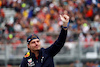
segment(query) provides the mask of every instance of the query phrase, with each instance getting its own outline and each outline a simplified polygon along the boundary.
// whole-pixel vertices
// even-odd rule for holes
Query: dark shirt
[[[54,63],[53,58],[60,50],[64,45],[66,38],[67,34],[67,30],[64,30],[62,27],[60,34],[58,38],[50,47],[46,48],[47,49],[41,48],[40,52],[39,50],[39,55],[37,59],[34,54],[35,53],[27,52],[27,53],[23,58],[23,59],[20,66],[23,67],[54,67]]]

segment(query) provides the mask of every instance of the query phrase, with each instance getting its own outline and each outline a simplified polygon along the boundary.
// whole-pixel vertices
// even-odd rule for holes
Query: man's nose
[[[37,44],[38,44],[38,42],[34,42]]]

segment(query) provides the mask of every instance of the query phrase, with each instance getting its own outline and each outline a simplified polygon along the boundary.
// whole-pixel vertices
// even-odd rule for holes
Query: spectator
[[[74,64],[74,67],[83,67],[83,63],[82,63],[78,60],[76,60]]]
[[[10,17],[7,19],[7,23],[3,22],[5,21],[3,20],[7,18],[7,15],[6,10],[2,9],[0,9],[0,24],[4,25],[2,26],[4,27],[0,30],[4,31],[1,33],[7,32],[8,30],[8,34],[13,33],[15,34],[19,32],[20,33],[21,31],[28,35],[28,33],[32,33],[33,32],[39,34],[39,33],[48,32],[52,32],[57,34],[58,31],[59,33],[60,28],[62,23],[58,16],[60,14],[67,14],[71,17],[70,20],[71,25],[69,26],[69,30],[71,34],[68,35],[68,37],[67,41],[77,41],[79,36],[79,34],[84,33],[87,35],[87,32],[90,32],[92,35],[93,39],[97,41],[97,40],[100,41],[100,36],[99,38],[100,30],[99,28],[100,24],[100,19],[99,13],[100,11],[99,0],[78,0],[74,1],[70,0],[62,0],[60,3],[56,4],[55,1],[49,0],[50,1],[46,0],[31,0],[33,1],[25,0],[4,0],[2,1],[0,0],[0,4],[1,8],[12,8],[11,10],[15,11],[15,15]],[[16,28],[17,26],[18,28],[18,29]],[[32,4],[35,3],[34,5]],[[6,9],[8,10],[10,9]],[[41,21],[43,22],[40,22]]]

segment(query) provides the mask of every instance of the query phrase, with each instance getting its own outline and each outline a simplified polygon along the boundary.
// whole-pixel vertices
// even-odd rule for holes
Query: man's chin
[[[39,51],[41,49],[35,49],[32,51]]]

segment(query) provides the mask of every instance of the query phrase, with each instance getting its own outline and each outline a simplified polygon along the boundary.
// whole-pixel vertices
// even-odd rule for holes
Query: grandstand
[[[62,21],[60,20],[59,15],[62,14],[68,14],[70,17],[70,21],[68,29],[68,33],[65,45],[60,52],[56,55],[54,59],[55,61],[55,66],[58,67],[63,64],[64,65],[68,65],[73,67],[79,63],[79,62],[75,61],[77,60],[81,61],[81,64],[84,64],[85,67],[91,65],[95,67],[96,65],[100,65],[100,22],[100,0],[0,0],[0,67],[3,66],[7,67],[8,66],[18,66],[20,63],[24,55],[28,50],[27,49],[27,42],[26,40],[27,36],[34,33],[38,35],[41,40],[42,46],[46,48],[52,44],[54,42],[58,35],[61,28]]]

